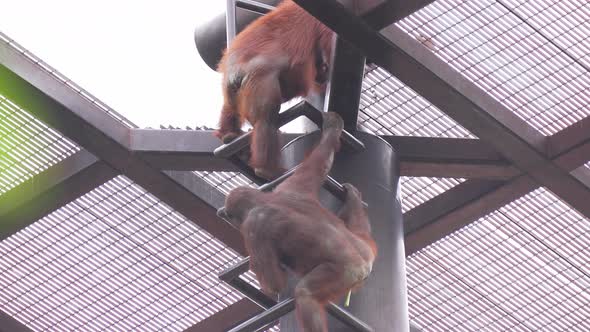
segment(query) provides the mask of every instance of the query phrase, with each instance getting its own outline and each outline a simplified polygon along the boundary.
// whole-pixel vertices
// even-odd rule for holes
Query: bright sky
[[[0,30],[66,76],[139,126],[156,128],[161,124],[169,124],[182,127],[200,125],[216,126],[221,100],[220,75],[209,69],[199,56],[194,43],[193,34],[196,26],[216,16],[225,10],[225,0],[182,0],[166,1],[144,0],[112,0],[92,1],[70,0],[0,0],[2,11]]]

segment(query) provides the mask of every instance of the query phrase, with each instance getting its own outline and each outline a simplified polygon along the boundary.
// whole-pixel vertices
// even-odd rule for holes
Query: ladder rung
[[[374,332],[373,328],[364,322],[338,306],[330,302],[326,307],[327,312],[334,317],[343,323],[350,327],[354,329],[354,331],[361,332]]]
[[[305,116],[321,128],[322,122],[321,112],[305,101],[304,100],[291,108],[279,114],[278,125],[280,127],[292,121],[300,116]],[[250,141],[252,134],[252,130],[241,135],[232,141],[226,144],[220,146],[214,150],[214,156],[222,158],[228,158],[236,154],[250,145]],[[355,151],[359,151],[365,148],[363,143],[345,130],[342,133],[342,141],[347,145],[351,146]]]
[[[236,278],[227,283],[238,290],[245,296],[263,308],[267,309],[277,304],[277,301],[268,296],[244,280],[240,278]]]
[[[218,274],[218,278],[223,281],[228,283],[232,280],[239,277],[241,274],[246,273],[249,269],[249,258],[247,257],[243,259],[243,260],[236,264],[231,267],[230,267]]]
[[[265,192],[269,192],[273,190],[288,178],[292,175],[293,175],[296,170],[299,167],[297,166],[290,169],[272,181],[260,186],[258,190]]]
[[[344,201],[346,197],[346,190],[343,185],[330,176],[327,176],[327,178],[323,185],[323,187],[331,193],[342,201]],[[369,208],[367,203],[363,201],[362,203],[365,208]]]
[[[295,308],[295,302],[293,298],[289,299],[281,302],[269,309],[253,317],[233,328],[227,332],[250,332],[259,331],[271,324],[281,317],[294,310]]]
[[[248,10],[253,11],[260,14],[265,14],[271,11],[276,8],[273,6],[269,5],[255,1],[249,0],[236,0],[236,7]]]

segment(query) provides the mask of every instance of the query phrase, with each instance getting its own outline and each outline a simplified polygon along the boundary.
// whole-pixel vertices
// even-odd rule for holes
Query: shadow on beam
[[[23,324],[19,322],[15,319],[5,313],[0,311],[0,332],[34,332]]]

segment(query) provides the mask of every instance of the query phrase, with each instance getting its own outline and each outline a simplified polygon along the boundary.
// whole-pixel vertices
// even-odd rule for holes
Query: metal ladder
[[[289,313],[295,309],[295,300],[293,297],[279,302],[269,297],[241,278],[239,277],[249,270],[249,258],[245,258],[239,263],[231,267],[219,274],[219,278],[239,291],[245,296],[266,310],[261,313],[254,316],[228,331],[229,332],[250,332],[259,331],[270,326],[281,317]],[[365,323],[339,307],[333,303],[329,303],[326,307],[326,311],[341,322],[359,332],[373,332],[373,329]]]
[[[263,181],[254,175],[252,169],[248,167],[245,160],[240,159],[237,155],[243,150],[249,148],[252,130],[241,135],[229,143],[220,146],[214,150],[215,157],[226,158],[232,162],[248,176],[257,182]],[[279,114],[278,119],[278,128],[296,119],[301,116],[305,116],[320,128],[322,127],[322,119],[321,112],[306,101],[302,101],[289,109]],[[329,175],[323,185],[326,190],[341,200],[345,200],[346,191],[340,183],[330,176]],[[295,172],[298,166],[294,166],[283,174],[270,182],[262,184],[259,188],[260,191],[270,192]],[[341,138],[345,146],[349,146],[354,151],[362,151],[365,147],[363,143],[345,130],[343,130]],[[221,212],[225,209],[223,207],[217,211]],[[363,202],[364,206],[367,207],[367,203]]]
[[[249,270],[249,258],[245,258],[239,263],[227,269],[218,275],[219,279],[227,283],[264,309],[262,313],[254,316],[227,332],[250,332],[259,331],[271,325],[281,317],[289,313],[295,309],[295,299],[292,297],[286,300],[279,302],[271,298],[244,280],[240,276]],[[237,154],[250,146],[252,130],[241,135],[232,141],[215,149],[213,154],[217,157],[225,158],[231,161],[247,176],[259,184],[264,180],[256,176],[245,160],[241,159]],[[227,15],[226,26],[228,46],[236,34],[236,9],[240,8],[264,14],[275,8],[253,0],[227,0]],[[306,101],[303,101],[278,115],[278,124],[279,128],[301,116],[305,116],[322,129],[322,119],[321,112]],[[327,312],[346,325],[359,332],[373,332],[372,328],[368,325],[333,303],[329,303],[326,307]],[[346,191],[342,185],[329,175],[323,185],[326,190],[341,200],[345,199]],[[364,144],[344,129],[340,140],[354,151],[361,151],[365,149]],[[267,192],[272,190],[294,173],[298,166],[295,166],[271,182],[260,185],[259,190]],[[218,212],[223,212],[223,206]],[[367,203],[363,202],[366,208]]]
[[[283,316],[289,313],[295,309],[295,301],[293,297],[280,302],[270,298],[244,280],[240,276],[249,270],[249,258],[246,258],[239,263],[222,272],[218,277],[266,310],[233,328],[228,332],[248,332],[259,331],[267,327]],[[218,147],[214,152],[214,156],[227,158],[245,171],[252,177],[253,173],[244,161],[237,156],[243,149],[249,148],[251,131],[243,134],[231,142]],[[279,114],[278,121],[280,127],[301,116],[305,116],[313,122],[320,128],[322,127],[322,119],[321,112],[308,103],[304,101]],[[373,328],[331,302],[326,307],[327,312],[346,325],[360,332],[371,332]],[[345,199],[346,191],[342,185],[329,175],[323,185],[326,190],[341,200]],[[295,172],[299,164],[272,181],[261,185],[258,189],[265,192],[271,191]],[[349,133],[344,130],[341,138],[344,144],[356,151],[364,150],[364,144]],[[223,215],[224,206],[218,210],[218,215]],[[363,202],[366,208],[367,203]]]

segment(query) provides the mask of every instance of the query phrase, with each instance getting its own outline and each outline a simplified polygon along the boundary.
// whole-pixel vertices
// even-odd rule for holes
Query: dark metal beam
[[[96,104],[49,73],[11,46],[0,40],[0,90],[2,94],[47,124],[78,143],[119,172],[125,175],[230,247],[241,254],[246,253],[239,232],[216,216],[216,210],[203,199],[193,194],[191,190],[136,155],[129,148],[130,128],[111,116]],[[200,180],[194,174],[194,181]]]
[[[400,171],[402,176],[452,177],[457,178],[508,179],[521,173],[515,168],[498,153],[488,145],[476,139],[442,138],[399,136],[382,136],[387,142],[393,146],[400,159]]]
[[[213,151],[217,148],[222,145],[221,141],[213,135],[213,131],[207,130],[169,130],[147,129],[132,129],[130,132],[130,147],[136,155],[147,161],[152,165],[161,169],[174,170],[217,171],[240,171],[237,167],[227,159],[223,158],[218,158],[213,155]]]
[[[47,214],[65,205],[114,177],[118,174],[114,169],[85,150],[82,150],[40,173],[0,196],[0,241],[15,233],[38,220]]]
[[[563,169],[546,157],[546,141],[545,137],[473,83],[454,70],[447,64],[397,27],[391,26],[383,31],[383,35],[373,29],[361,19],[353,15],[334,0],[294,0],[299,4],[343,37],[361,49],[378,65],[384,68],[455,120],[498,151],[522,171],[527,173],[584,215],[590,217],[590,188],[586,185],[587,179],[574,175]]]
[[[401,175],[408,176],[453,177],[495,179],[509,179],[520,172],[509,164],[500,154],[479,140],[471,139],[439,138],[398,136],[381,136],[393,146],[401,161]],[[169,130],[131,129],[131,147],[134,153],[155,167],[168,170],[199,170],[222,171],[240,171],[240,168],[227,159],[213,157],[213,152],[220,144],[210,131],[188,130]],[[300,135],[297,134],[281,134],[283,145]]]
[[[30,329],[9,315],[1,311],[0,312],[0,332],[31,332],[34,331]]]
[[[404,214],[406,254],[409,255],[444,237],[491,212],[539,187],[539,184],[527,175],[520,175],[507,182],[472,180],[467,181],[428,201]],[[568,171],[572,171],[579,179],[590,179],[590,170],[582,166],[590,159],[590,117],[563,130],[548,138],[549,153],[556,164]],[[590,181],[585,184],[590,186]]]
[[[227,158],[214,157],[214,150],[221,146],[222,142],[213,135],[213,131],[207,130],[169,130],[147,129],[130,129],[130,147],[134,154],[149,162],[153,166],[164,170],[193,171],[225,171],[240,172],[241,168]],[[281,147],[301,135],[282,132],[279,136]]]
[[[331,67],[331,74],[330,79],[326,93],[327,107],[327,111],[337,112],[344,120],[345,130],[353,132],[357,130],[359,108],[365,64],[365,58],[357,48],[340,38],[336,38],[334,49],[330,63]]]
[[[590,155],[590,117],[587,117],[582,120],[560,131],[549,137],[547,147],[548,156],[556,161],[562,167],[571,168],[575,165],[580,165],[588,160]]]
[[[398,1],[400,0],[336,0],[339,3],[352,13],[363,18],[370,26],[377,30],[384,28],[423,8],[435,0]],[[345,46],[358,54],[351,58],[347,56],[342,59],[337,58],[332,60],[331,65],[340,70],[355,71],[359,60],[362,59],[364,69],[365,57],[354,47],[350,47],[350,44]],[[350,130],[356,127],[356,122],[351,125],[351,120],[344,117],[346,127]],[[358,113],[358,107],[354,112],[349,115],[344,115],[352,118]],[[337,48],[341,48],[344,43],[339,37]],[[338,98],[347,99],[348,94],[344,94],[340,93]],[[346,85],[346,81],[336,80],[334,81]],[[355,75],[346,79],[356,81]],[[344,76],[338,75],[339,79]],[[336,62],[340,64],[335,66]],[[338,50],[335,54],[339,54]],[[342,102],[338,104],[346,104]],[[349,105],[347,108],[353,107]]]

